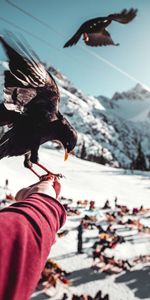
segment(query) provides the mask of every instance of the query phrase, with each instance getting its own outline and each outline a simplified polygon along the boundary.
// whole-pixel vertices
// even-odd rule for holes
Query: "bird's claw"
[[[44,166],[41,164],[37,162],[38,163],[34,163],[40,168],[42,169],[47,173],[43,175],[39,175],[28,163],[28,168],[38,177],[40,181],[48,180],[53,177],[56,178],[61,179],[59,178],[64,178],[65,176],[60,173],[54,173],[50,171]]]

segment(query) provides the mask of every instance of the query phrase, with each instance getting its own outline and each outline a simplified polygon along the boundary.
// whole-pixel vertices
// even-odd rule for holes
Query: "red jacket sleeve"
[[[0,299],[19,300],[29,300],[31,295],[35,288],[39,279],[52,245],[55,240],[56,233],[60,227],[65,223],[66,215],[64,208],[57,200],[41,194],[32,194],[24,201],[15,203],[12,205],[0,211],[0,287]]]

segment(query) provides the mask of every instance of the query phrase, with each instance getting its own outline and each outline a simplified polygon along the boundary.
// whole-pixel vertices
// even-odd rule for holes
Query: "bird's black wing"
[[[136,9],[131,8],[130,10],[125,9],[120,12],[120,13],[111,14],[106,18],[109,20],[111,20],[119,22],[123,24],[127,24],[128,23],[134,19],[136,17],[137,13],[138,10]]]
[[[0,40],[8,58],[9,64],[9,71],[5,71],[4,76],[5,76],[4,83],[5,88],[4,89],[4,102],[7,108],[8,109],[18,111],[19,109],[20,113],[24,108],[25,105],[29,102],[36,96],[38,92],[38,88],[40,88],[44,91],[51,90],[51,89],[55,90],[56,94],[58,93],[58,89],[56,83],[52,77],[47,71],[44,66],[40,61],[36,54],[28,46],[28,48],[19,40],[11,34],[11,38],[9,35],[9,43],[0,35]],[[47,96],[47,102],[49,99]]]
[[[113,45],[117,45],[119,44],[115,44],[112,39],[110,35],[107,30],[103,29],[103,31],[95,33],[90,33],[89,32],[88,37],[85,41],[86,44],[90,46],[102,46]]]
[[[82,34],[82,30],[81,32],[80,29],[71,37],[72,38],[68,40],[63,47],[65,48],[68,47],[75,45],[79,40]]]

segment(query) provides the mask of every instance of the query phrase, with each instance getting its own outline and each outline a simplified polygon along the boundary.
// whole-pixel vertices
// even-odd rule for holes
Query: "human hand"
[[[39,193],[41,193],[57,199],[60,193],[61,189],[61,185],[57,177],[53,176],[54,175],[50,175],[47,177],[41,177],[41,180],[35,184],[32,185],[26,188],[24,188],[18,191],[15,197],[16,202],[17,201],[21,201],[25,199],[30,195],[34,193],[34,194]]]

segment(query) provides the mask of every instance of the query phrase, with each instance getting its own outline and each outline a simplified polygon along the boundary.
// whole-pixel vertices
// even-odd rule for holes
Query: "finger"
[[[55,178],[54,180],[53,187],[55,190],[56,194],[56,198],[58,198],[59,195],[61,190],[61,185],[59,181],[58,182],[58,178]]]

